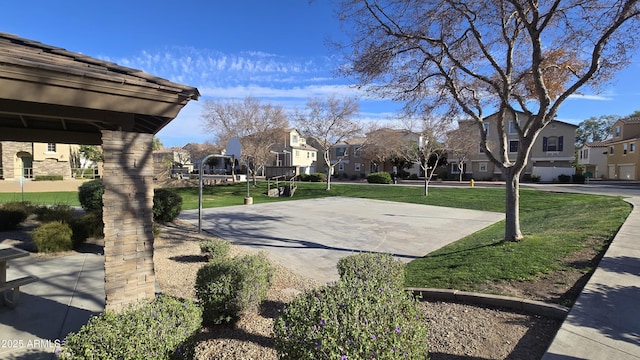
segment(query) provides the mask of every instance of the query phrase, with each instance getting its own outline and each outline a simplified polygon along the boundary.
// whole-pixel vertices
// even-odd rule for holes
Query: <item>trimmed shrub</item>
[[[571,176],[570,175],[562,174],[558,176],[558,181],[561,183],[569,183],[571,178]]]
[[[27,203],[15,202],[11,202],[0,205],[0,231],[13,230],[17,228],[19,224],[26,220],[32,210],[30,205]]]
[[[389,284],[397,288],[401,288],[404,286],[405,270],[405,265],[400,261],[393,258],[390,254],[372,253],[359,253],[341,258],[337,264],[338,272],[341,280],[356,279],[367,282],[373,282],[379,285],[385,285]]]
[[[308,182],[310,177],[310,175],[305,173],[301,173],[299,176],[299,181],[304,182]]]
[[[390,184],[392,181],[391,176],[389,173],[385,172],[375,172],[377,173],[372,173],[367,176],[367,182],[369,183],[386,184]]]
[[[416,301],[411,294],[391,285],[380,287],[374,284],[351,278],[319,289],[307,292],[291,302],[274,322],[274,340],[279,359],[428,359],[427,323]]]
[[[36,175],[34,179],[34,181],[59,181],[63,180],[63,176],[61,175]]]
[[[67,335],[61,350],[58,355],[60,359],[141,359],[189,359],[193,357],[195,341],[195,337],[201,326],[202,313],[200,308],[190,301],[183,301],[167,296],[160,296],[151,302],[133,305],[119,313],[108,311],[90,319],[78,332]]]
[[[67,205],[55,205],[51,206],[43,206],[37,207],[34,211],[37,216],[37,219],[42,222],[60,221],[62,222],[69,223],[74,217],[75,211],[71,206]]]
[[[80,185],[78,195],[79,201],[83,209],[87,211],[102,211],[103,203],[102,198],[104,191],[104,187],[103,183],[101,179],[94,180],[88,181]]]
[[[38,252],[52,252],[67,251],[73,249],[72,236],[72,230],[68,224],[58,221],[51,221],[53,222],[43,223],[30,233]]]
[[[572,175],[572,182],[578,184],[584,184],[586,179],[584,175],[582,174],[576,174]]]
[[[209,324],[219,324],[236,320],[243,313],[256,309],[266,296],[270,284],[272,273],[271,265],[263,254],[257,254],[211,262],[200,268],[197,274],[195,287],[197,297],[203,309],[203,322]]]
[[[308,181],[313,182],[324,182],[327,180],[327,176],[325,173],[321,173],[317,172],[310,175],[309,176]]]
[[[182,197],[174,191],[167,189],[155,189],[153,203],[153,220],[160,222],[171,222],[179,215],[182,208]]]
[[[94,237],[100,238],[104,236],[104,226],[102,218],[102,213],[97,211],[93,211],[91,212],[87,212],[70,220],[68,223],[72,230],[72,237],[73,247],[76,248],[86,241],[86,239]]]
[[[211,239],[203,241],[199,243],[201,251],[210,261],[217,261],[225,258],[228,254],[231,248],[231,244],[227,241],[220,239]]]

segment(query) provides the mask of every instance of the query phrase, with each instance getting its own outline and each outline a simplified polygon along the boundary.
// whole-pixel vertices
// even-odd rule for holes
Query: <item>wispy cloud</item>
[[[613,94],[604,95],[584,94],[574,94],[569,96],[569,99],[583,100],[604,101],[610,101],[614,100],[614,98]]]

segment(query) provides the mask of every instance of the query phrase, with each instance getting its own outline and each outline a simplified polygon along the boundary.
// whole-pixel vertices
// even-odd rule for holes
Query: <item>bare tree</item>
[[[331,163],[330,151],[335,145],[355,136],[360,135],[362,131],[362,126],[357,122],[353,120],[359,109],[359,106],[354,98],[348,98],[340,99],[334,96],[324,99],[317,98],[308,100],[305,111],[295,111],[294,116],[298,129],[303,133],[307,140],[314,139],[316,143],[314,144],[322,154],[325,163],[328,167],[328,171],[326,183],[326,191],[330,190],[331,175],[336,165],[340,163],[346,154],[337,157],[337,162]]]
[[[211,100],[205,102],[202,116],[204,127],[207,131],[214,133],[218,139],[225,142],[236,135],[242,146],[242,159],[252,174],[254,185],[257,183],[256,175],[265,165],[270,157],[269,149],[278,141],[278,133],[289,126],[288,116],[281,106],[275,106],[271,104],[261,102],[253,97],[247,97],[243,101],[221,100],[215,101]]]
[[[475,126],[466,126],[462,121],[458,128],[447,133],[446,144],[446,150],[448,155],[448,159],[456,159],[459,172],[459,182],[463,182],[464,169],[472,154],[477,154],[480,149],[480,142],[478,130]]]
[[[506,182],[506,205],[505,240],[518,241],[522,239],[519,215],[519,178],[525,166],[533,144],[542,129],[554,119],[559,108],[566,99],[580,89],[607,80],[617,71],[628,64],[633,50],[636,46],[636,30],[640,12],[638,0],[553,0],[549,1],[479,0],[462,1],[458,0],[429,1],[423,0],[341,0],[340,16],[351,41],[342,47],[350,65],[340,68],[348,75],[356,77],[362,85],[370,85],[369,89],[382,95],[406,102],[408,112],[445,114],[449,119],[469,118],[476,123],[481,135],[481,144],[490,161],[500,169]],[[500,140],[496,147],[489,149],[486,144],[485,109],[495,112],[495,121]],[[514,121],[519,140],[517,156],[514,160],[508,157],[508,144],[505,127],[510,119]]]
[[[445,138],[447,130],[447,123],[442,121],[438,121],[431,118],[424,118],[423,122],[420,140],[415,149],[414,157],[416,157],[425,175],[423,190],[423,195],[428,197],[428,192],[429,184],[438,168],[444,163],[446,163],[446,147]]]

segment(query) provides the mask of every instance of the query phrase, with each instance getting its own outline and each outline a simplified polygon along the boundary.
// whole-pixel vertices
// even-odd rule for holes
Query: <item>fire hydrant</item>
[[[471,179],[470,182],[470,187],[474,187],[475,183],[474,179]]]

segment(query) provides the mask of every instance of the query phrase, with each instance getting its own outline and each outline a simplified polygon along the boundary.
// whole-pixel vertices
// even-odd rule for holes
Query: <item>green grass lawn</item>
[[[24,192],[24,200],[33,204],[42,205],[46,204],[49,205],[62,205],[79,206],[78,193],[77,191],[73,191],[69,192]],[[20,193],[0,193],[0,204],[11,202],[19,202],[23,201],[22,194]]]
[[[631,211],[631,206],[620,198],[594,195],[558,193],[530,190],[521,190],[520,214],[522,231],[526,238],[519,243],[503,242],[504,222],[497,223],[410,263],[407,269],[407,286],[420,287],[453,288],[463,290],[475,290],[488,282],[507,280],[533,280],[537,275],[564,268],[562,260],[572,252],[588,246],[600,250],[608,244]],[[293,198],[271,198],[266,196],[267,182],[259,182],[257,187],[249,187],[254,204],[281,201],[291,201],[332,196],[344,196],[491,211],[504,212],[505,193],[503,188],[431,187],[427,198],[423,196],[421,187],[334,183],[330,192],[324,191],[324,183],[299,183]],[[206,186],[203,190],[203,208],[242,205],[247,192],[246,183],[222,186]],[[25,200],[38,204],[59,204],[78,205],[77,192],[58,192],[54,193],[25,193]],[[198,187],[174,189],[183,197],[183,209],[196,209],[198,205]],[[19,194],[0,194],[0,203],[22,200]]]

